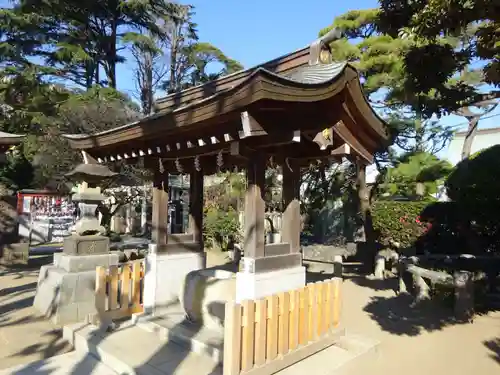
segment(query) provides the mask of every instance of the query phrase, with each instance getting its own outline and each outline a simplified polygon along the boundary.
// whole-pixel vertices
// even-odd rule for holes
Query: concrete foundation
[[[236,274],[236,301],[238,303],[247,299],[259,299],[271,295],[296,289],[305,286],[306,282],[306,271],[304,266],[290,268],[258,273],[247,272],[243,271]]]
[[[143,299],[144,309],[144,313],[156,315],[161,313],[162,309],[165,310],[170,305],[179,302],[181,293],[186,276],[191,272],[205,268],[206,261],[204,253],[196,252],[186,252],[170,254],[168,253],[156,253],[156,245],[150,245],[150,251],[145,260],[144,295]]]
[[[107,267],[118,264],[118,254],[111,254],[80,256],[75,256],[63,254],[54,254],[54,264],[41,267],[39,275],[37,289],[33,306],[41,313],[51,318],[54,324],[61,325],[85,321],[89,314],[95,314],[95,288],[96,266],[102,266]]]

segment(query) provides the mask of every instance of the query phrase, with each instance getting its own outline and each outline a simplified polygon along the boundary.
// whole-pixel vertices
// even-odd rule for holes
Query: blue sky
[[[235,1],[225,0],[193,0],[188,2],[195,6],[195,21],[198,25],[199,35],[201,41],[209,42],[219,48],[228,56],[238,61],[248,68],[301,48],[309,44],[317,37],[320,30],[333,22],[334,18],[352,9],[365,9],[379,6],[377,0],[340,1],[336,0],[309,0],[305,2],[285,0],[253,0],[248,2],[240,0]],[[117,70],[118,88],[132,96],[135,89],[133,79],[133,62],[129,54],[124,53],[130,59],[126,63],[119,65]],[[500,126],[500,107],[479,123],[481,128]],[[457,116],[446,116],[441,121],[447,125],[454,126],[461,130],[466,124],[465,119]],[[0,0],[0,6],[11,6],[7,0]]]
[[[195,6],[195,21],[198,25],[199,36],[201,41],[209,42],[220,49],[228,56],[240,62],[246,69],[301,48],[309,44],[318,37],[319,31],[332,23],[335,17],[340,15],[351,9],[358,9],[369,8],[378,6],[377,0],[359,0],[353,3],[330,0],[310,0],[305,2],[285,0],[253,0],[248,2],[240,0],[233,1],[227,0],[198,0],[185,1],[181,3],[189,3]],[[120,67],[118,74],[118,84],[120,89],[129,92],[135,91],[130,75],[132,68],[129,63]]]
[[[195,21],[198,25],[199,35],[201,41],[209,42],[219,48],[228,56],[240,62],[247,68],[280,56],[301,48],[312,42],[317,37],[320,30],[332,23],[335,17],[340,15],[351,9],[364,9],[378,6],[377,0],[361,0],[344,2],[333,0],[309,0],[305,2],[285,0],[255,0],[251,1],[207,0],[194,0],[189,3],[195,6]],[[132,78],[132,68],[131,61],[120,66],[118,70],[118,85],[120,89],[131,94],[135,90]],[[500,126],[500,107],[488,117],[480,122],[480,128]],[[447,125],[453,125],[460,129],[466,126],[465,118],[457,116],[446,116],[441,121]]]

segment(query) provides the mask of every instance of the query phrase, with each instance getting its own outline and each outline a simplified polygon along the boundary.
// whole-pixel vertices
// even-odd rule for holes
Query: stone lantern
[[[98,185],[118,175],[111,171],[107,167],[96,164],[81,164],[67,174],[66,178],[78,184],[78,190],[72,198],[78,203],[81,214],[74,227],[74,232],[64,239],[63,253],[54,254],[54,264],[41,267],[34,304],[35,308],[45,315],[50,316],[55,324],[67,324],[86,320],[88,316],[98,313],[95,306],[95,289],[96,267],[101,266],[108,268],[119,263],[119,254],[109,252],[109,238],[105,236],[105,229],[99,224],[96,212],[97,206],[104,198]]]
[[[70,255],[86,255],[107,253],[109,250],[109,238],[104,236],[105,232],[105,228],[100,225],[96,212],[98,205],[106,198],[101,194],[101,189],[98,185],[109,179],[114,178],[118,174],[111,171],[105,166],[97,164],[81,164],[64,176],[69,180],[78,183],[78,191],[72,196],[73,201],[77,202],[81,214],[74,227],[74,233],[65,239],[64,244],[64,253]]]

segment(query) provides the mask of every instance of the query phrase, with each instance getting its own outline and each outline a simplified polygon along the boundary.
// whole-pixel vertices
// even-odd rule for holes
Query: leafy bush
[[[240,228],[238,214],[235,210],[230,207],[226,210],[222,210],[213,206],[205,208],[204,212],[203,233],[205,242],[208,247],[212,246],[216,246],[223,250],[228,250],[228,246],[231,241],[238,241]]]
[[[477,153],[459,163],[452,172],[445,183],[448,197],[456,203],[458,215],[465,229],[479,237],[484,251],[491,250],[498,250],[500,235],[500,222],[498,218],[498,212],[500,212],[500,180],[498,176],[500,172],[500,145],[496,145]]]
[[[420,220],[420,215],[423,210],[430,202],[428,201],[377,201],[372,208],[372,214],[373,226],[379,237],[379,242],[386,246],[393,242],[399,243],[401,248],[412,246],[417,238],[421,236],[427,229],[427,225]]]

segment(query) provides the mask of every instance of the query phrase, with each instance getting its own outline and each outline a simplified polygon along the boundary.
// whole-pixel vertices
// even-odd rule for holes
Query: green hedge
[[[412,246],[414,242],[420,235],[424,233],[427,227],[425,223],[420,222],[420,215],[424,208],[431,202],[427,201],[377,201],[372,207],[372,217],[374,229],[379,237],[379,242],[384,245],[388,245],[391,240],[398,243],[403,247],[407,247]]]
[[[460,220],[464,225],[481,243],[476,250],[480,248],[484,251],[500,251],[500,221],[498,216],[500,211],[500,164],[500,145],[496,145],[477,153],[459,163],[450,175],[445,184],[448,196],[457,205],[457,214]]]

